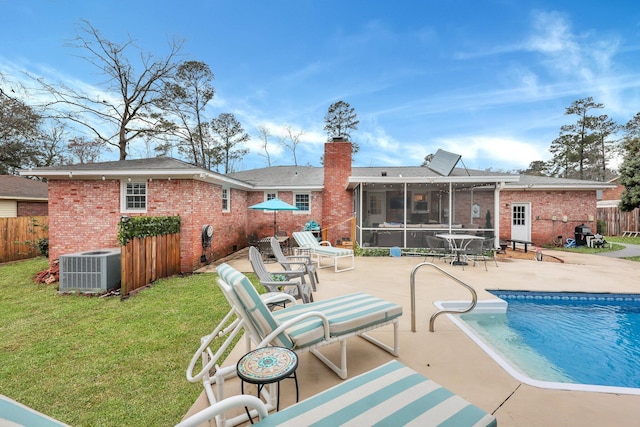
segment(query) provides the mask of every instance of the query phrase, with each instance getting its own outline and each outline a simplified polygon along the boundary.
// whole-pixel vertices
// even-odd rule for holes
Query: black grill
[[[576,246],[582,246],[587,245],[587,237],[589,236],[593,236],[593,234],[590,227],[586,226],[583,224],[580,225],[575,227],[575,242]]]

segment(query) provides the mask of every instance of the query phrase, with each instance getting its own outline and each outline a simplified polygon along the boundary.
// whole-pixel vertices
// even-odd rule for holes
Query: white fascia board
[[[222,175],[204,172],[185,171],[181,169],[158,169],[122,170],[117,169],[75,170],[66,170],[62,169],[45,171],[41,170],[27,170],[19,170],[20,176],[36,176],[51,179],[87,179],[100,180],[104,177],[106,179],[126,179],[130,178],[159,179],[193,179],[247,190],[252,189],[251,185],[239,180],[232,179]]]
[[[472,183],[505,182],[518,182],[520,178],[517,174],[514,176],[457,176],[453,177],[449,176],[445,177],[441,176],[435,177],[391,177],[387,176],[363,177],[349,177],[348,181],[349,185],[355,184],[366,183],[395,184],[414,183]]]
[[[252,191],[285,191],[302,192],[319,191],[323,191],[324,189],[323,185],[305,186],[292,186],[282,185],[276,186],[272,185],[268,186],[262,185],[257,185],[252,187]]]
[[[611,185],[604,183],[599,183],[597,184],[523,184],[507,185],[503,190],[574,190],[597,190],[609,188],[615,188],[615,185]]]
[[[27,201],[38,201],[47,202],[49,198],[45,197],[44,198],[38,197],[25,197],[5,196],[0,196],[0,200],[6,200]]]

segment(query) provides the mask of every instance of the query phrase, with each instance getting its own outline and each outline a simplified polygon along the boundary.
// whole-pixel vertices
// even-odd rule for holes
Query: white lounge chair
[[[312,425],[333,426],[390,426],[411,425],[428,427],[447,425],[463,427],[470,426],[497,426],[496,418],[413,370],[394,360],[275,413],[269,415],[267,407],[256,396],[240,395],[231,397],[213,405],[197,413],[180,423],[175,427],[195,427],[232,408],[252,407],[260,420],[256,425],[263,426],[295,427]]]
[[[218,284],[233,309],[211,334],[202,338],[200,346],[187,367],[187,379],[192,382],[202,381],[208,400],[212,404],[224,398],[223,387],[225,378],[235,375],[235,365],[222,367],[218,363],[241,330],[245,331],[247,351],[269,345],[276,345],[292,349],[298,353],[311,352],[341,378],[347,379],[347,363],[346,342],[351,337],[360,336],[395,356],[399,355],[398,323],[403,310],[401,306],[364,293],[356,293],[306,304],[295,304],[271,313],[267,305],[270,301],[262,298],[247,277],[227,264],[217,266]],[[387,325],[393,325],[394,335],[392,347],[365,333]],[[317,350],[332,343],[340,343],[340,361],[337,365]],[[218,426],[234,425],[247,420],[241,415],[227,422],[223,415],[215,418]],[[215,354],[209,347],[214,339],[227,337]],[[276,407],[270,391],[270,387],[264,387],[264,391],[270,408]],[[202,360],[202,370],[194,376],[193,371],[198,360]],[[210,377],[210,371],[215,367],[215,374]],[[214,383],[217,387],[217,397],[213,390]],[[294,304],[295,299],[289,296]]]
[[[321,262],[322,258],[328,258],[332,259],[335,272],[339,272],[354,269],[355,263],[354,251],[350,249],[333,247],[330,242],[326,241],[319,242],[311,232],[307,231],[303,231],[301,232],[293,232],[292,235],[300,248],[309,250],[310,254],[317,263],[318,268],[330,267],[332,265],[322,265]],[[339,269],[339,260],[346,258],[351,260],[351,262],[349,267]]]

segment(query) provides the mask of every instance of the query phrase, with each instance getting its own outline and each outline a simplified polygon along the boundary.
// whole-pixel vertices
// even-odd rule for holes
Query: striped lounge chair
[[[398,324],[402,311],[402,306],[362,293],[358,293],[299,305],[291,295],[283,294],[267,297],[259,295],[247,277],[227,264],[217,266],[218,284],[232,309],[211,334],[201,338],[201,344],[191,360],[187,369],[187,379],[191,382],[202,382],[209,404],[213,405],[224,400],[224,380],[237,374],[235,365],[220,367],[219,362],[225,360],[226,352],[236,341],[236,337],[244,329],[247,346],[246,350],[272,345],[287,347],[299,353],[309,351],[344,380],[347,376],[346,340],[354,336],[360,336],[395,356],[399,354]],[[366,334],[370,330],[393,324],[394,334],[392,347]],[[319,352],[318,348],[340,342],[340,361],[338,365]],[[245,414],[227,420],[225,413],[216,415],[216,425],[220,427],[234,426],[248,421]],[[272,312],[267,308],[271,298],[279,299],[287,296],[291,305],[283,309]],[[276,407],[272,387],[266,387],[261,390],[269,410]],[[226,339],[215,352],[211,345],[217,339]],[[201,359],[202,370],[194,374],[194,369]]]
[[[397,357],[399,353],[398,332],[399,317],[403,314],[401,306],[364,293],[355,293],[311,303],[293,305],[281,310],[270,311],[247,277],[227,264],[222,264],[216,268],[219,275],[219,285],[227,298],[243,320],[245,328],[257,348],[269,345],[274,345],[289,348],[299,352],[310,351],[344,380],[347,376],[346,351],[346,339],[359,335]],[[386,325],[394,325],[394,343],[392,347],[366,334],[367,331],[379,328]],[[337,342],[341,343],[341,357],[340,366],[336,365],[316,349]]]
[[[355,264],[354,251],[350,249],[333,247],[330,242],[326,241],[319,242],[311,232],[307,231],[300,232],[293,232],[292,235],[297,243],[298,247],[309,250],[311,256],[317,263],[318,268],[330,267],[332,265],[322,265],[321,262],[322,258],[328,258],[332,259],[335,272],[339,272],[354,269]],[[339,260],[346,258],[350,260],[350,266],[343,268],[339,268]]]
[[[207,408],[182,421],[177,427],[190,427],[198,425],[233,407],[251,407],[256,409],[260,420],[256,425],[263,427],[273,426],[292,427],[313,425],[324,426],[419,426],[423,427],[436,426],[497,426],[496,418],[401,363],[394,360],[275,413],[269,415],[264,403],[255,396],[245,395],[234,396]]]

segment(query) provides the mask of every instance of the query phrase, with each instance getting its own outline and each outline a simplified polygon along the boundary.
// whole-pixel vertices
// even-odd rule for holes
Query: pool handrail
[[[415,276],[417,271],[424,266],[431,266],[469,290],[472,296],[471,304],[465,310],[439,310],[430,317],[429,328],[429,332],[434,332],[434,324],[436,317],[442,314],[461,314],[466,313],[474,309],[477,303],[477,293],[472,287],[431,262],[423,262],[413,267],[410,278],[411,306],[411,328],[412,332],[416,332],[415,317]]]

